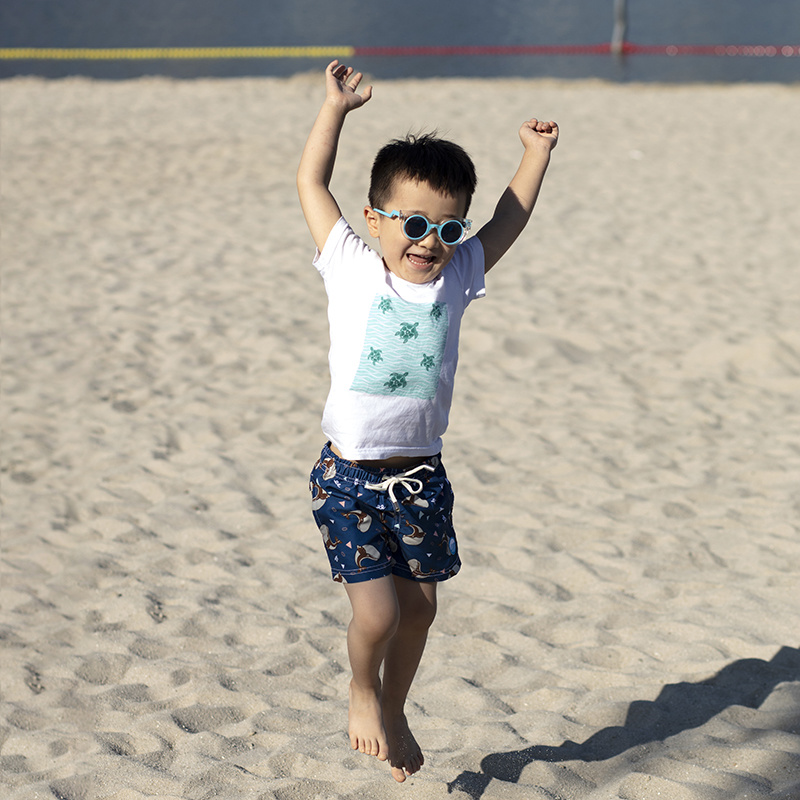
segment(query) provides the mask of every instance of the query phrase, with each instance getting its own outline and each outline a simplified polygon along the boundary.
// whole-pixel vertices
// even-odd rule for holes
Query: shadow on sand
[[[700,683],[679,683],[665,686],[654,701],[634,701],[630,704],[625,725],[602,729],[581,744],[567,741],[557,747],[538,745],[515,751],[489,754],[481,761],[481,772],[464,771],[448,784],[448,792],[463,791],[475,800],[479,800],[492,779],[517,783],[525,767],[535,761],[557,762],[577,760],[587,762],[604,761],[640,745],[656,741],[662,741],[683,731],[699,727],[730,706],[759,707],[780,682],[800,681],[800,649],[783,647],[769,662],[759,659],[743,659],[728,665],[713,677]]]

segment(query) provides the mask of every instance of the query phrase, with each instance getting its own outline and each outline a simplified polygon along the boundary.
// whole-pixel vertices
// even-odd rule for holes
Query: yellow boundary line
[[[0,60],[111,60],[174,59],[269,58],[328,57],[351,57],[356,53],[353,46],[299,47],[248,47],[156,48],[0,48]]]

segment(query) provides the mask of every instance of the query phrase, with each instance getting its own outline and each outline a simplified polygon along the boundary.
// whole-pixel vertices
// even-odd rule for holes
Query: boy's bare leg
[[[384,723],[388,739],[390,763],[393,777],[399,782],[405,781],[406,777],[418,771],[424,762],[424,756],[409,728],[404,711],[405,702],[424,650],[429,629],[436,615],[436,582],[418,582],[394,576],[394,581],[400,614],[400,620],[396,632],[389,643],[385,655],[381,701]]]
[[[348,629],[347,642],[352,675],[350,686],[349,721],[349,735],[352,748],[386,761],[389,756],[389,746],[381,708],[381,684],[379,672],[390,641],[397,630],[400,614],[394,581],[391,575],[368,581],[345,585],[352,608],[353,616]]]

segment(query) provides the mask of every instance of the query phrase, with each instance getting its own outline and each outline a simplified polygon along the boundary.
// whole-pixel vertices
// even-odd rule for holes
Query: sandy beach
[[[410,700],[409,719],[428,761],[420,774],[395,785],[385,764],[351,751],[346,733],[348,601],[333,582],[309,506],[308,473],[323,443],[319,422],[328,386],[325,296],[293,185],[300,150],[323,96],[321,74],[284,79],[94,81],[17,79],[0,82],[0,190],[2,194],[2,572],[0,586],[0,794],[9,800],[386,800],[731,800],[800,800],[800,85],[665,86],[518,80],[433,80],[378,83],[371,103],[348,120],[332,185],[345,214],[359,231],[371,160],[380,144],[406,132],[436,128],[472,153],[480,179],[470,215],[478,228],[489,216],[520,157],[519,124],[531,116],[558,120],[562,132],[533,221],[487,281],[487,296],[465,314],[455,400],[443,456],[454,487],[463,570],[441,587],[439,612]]]

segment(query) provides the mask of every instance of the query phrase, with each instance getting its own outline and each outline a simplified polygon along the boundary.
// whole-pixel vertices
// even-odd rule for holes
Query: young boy
[[[330,560],[334,580],[343,583],[353,610],[346,641],[351,665],[349,735],[353,749],[388,762],[398,783],[419,770],[425,759],[405,720],[404,705],[436,613],[436,583],[455,575],[460,566],[452,520],[452,492],[439,455],[452,395],[461,314],[471,300],[484,295],[484,276],[512,245],[531,215],[559,131],[555,123],[530,119],[519,130],[524,149],[521,164],[490,219],[472,239],[465,239],[471,223],[466,217],[477,179],[470,157],[457,145],[429,135],[396,140],[382,149],[375,160],[365,217],[370,236],[379,239],[382,257],[370,249],[347,225],[329,188],[340,134],[347,113],[364,105],[373,96],[371,86],[358,93],[362,75],[335,61],[326,68],[326,97],[306,144],[296,178],[301,205],[318,251],[314,262],[323,277],[329,300],[331,386],[321,427],[329,440],[311,474],[312,508]]]

